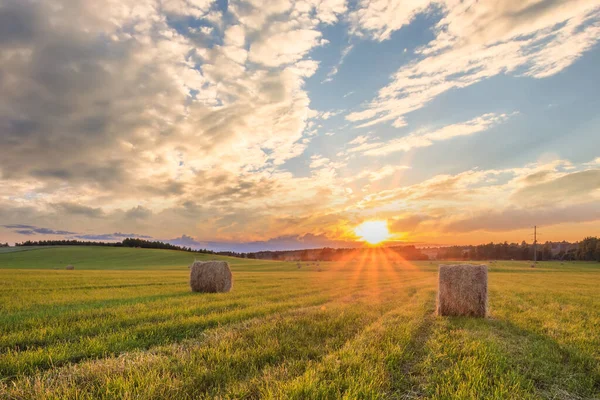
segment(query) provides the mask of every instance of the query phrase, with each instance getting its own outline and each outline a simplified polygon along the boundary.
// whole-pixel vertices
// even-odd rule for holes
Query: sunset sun
[[[366,221],[359,225],[354,229],[355,234],[365,241],[371,244],[378,244],[390,238],[390,233],[387,225],[387,221],[375,220],[377,221]]]

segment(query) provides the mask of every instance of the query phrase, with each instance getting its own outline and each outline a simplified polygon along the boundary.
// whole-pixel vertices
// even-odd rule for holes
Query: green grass
[[[26,246],[18,247],[12,246],[14,247],[0,247],[0,254],[3,253],[27,251],[38,249],[46,248],[47,247],[39,246]]]
[[[10,251],[0,254],[0,268],[21,269],[63,269],[68,265],[74,265],[76,269],[91,270],[173,269],[181,269],[192,263],[196,259],[200,260],[215,259],[224,259],[235,264],[247,264],[250,260],[246,260],[227,257],[171,250],[107,247],[61,246],[59,247],[28,247],[7,248],[13,250],[28,250],[26,254],[21,251]]]
[[[288,398],[307,399],[364,398],[505,399],[600,399],[600,264],[543,262],[532,268],[525,262],[498,262],[490,267],[490,319],[442,318],[434,316],[437,265],[429,262],[405,262],[387,259],[382,252],[375,252],[372,260],[320,264],[321,272],[313,265],[298,269],[294,263],[230,259],[235,281],[231,294],[199,294],[188,291],[188,264],[205,256],[176,251],[90,247],[61,247],[0,254],[0,399],[101,399]],[[66,264],[75,264],[75,271],[63,270]]]

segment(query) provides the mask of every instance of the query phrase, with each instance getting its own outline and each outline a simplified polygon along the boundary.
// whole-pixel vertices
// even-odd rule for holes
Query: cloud
[[[359,145],[363,144],[368,141],[369,137],[370,136],[365,135],[362,135],[358,136],[349,142],[348,143],[348,144],[353,145]]]
[[[162,0],[161,4],[163,11],[170,14],[181,15],[190,15],[196,17],[203,17],[207,15],[210,10],[214,0]]]
[[[454,221],[445,226],[444,230],[448,232],[468,232],[481,230],[488,231],[508,231],[520,229],[528,229],[535,225],[542,226],[549,226],[564,223],[573,223],[600,220],[600,210],[595,203],[587,203],[555,208],[537,209],[531,208],[527,209],[517,208],[511,208],[501,211],[491,210],[487,210],[471,217]]]
[[[322,234],[318,235],[308,233],[297,235],[286,235],[280,236],[263,241],[239,242],[199,241],[192,237],[185,234],[178,238],[165,240],[167,242],[175,245],[197,249],[207,249],[215,251],[254,252],[263,251],[295,250],[321,248],[326,247],[359,247],[361,244],[354,241],[340,240],[333,240]]]
[[[183,247],[190,247],[194,249],[203,249],[207,247],[203,247],[205,244],[195,240],[193,237],[183,234],[182,236],[177,238],[164,240],[164,242]]]
[[[342,110],[334,110],[330,111],[327,111],[321,112],[317,114],[317,118],[324,120],[327,120],[340,114],[344,111]]]
[[[402,186],[394,178],[402,176],[405,166],[380,164],[384,156],[482,132],[505,122],[511,115],[494,113],[441,127],[435,121],[426,129],[407,127],[406,115],[451,88],[461,88],[499,74],[540,78],[564,69],[598,41],[597,5],[589,1],[494,2],[428,2],[316,0],[238,0],[226,2],[209,0],[107,0],[101,3],[84,0],[6,0],[0,6],[0,219],[8,235],[56,226],[83,237],[118,240],[122,232],[145,232],[156,237],[178,237],[183,232],[201,243],[263,243],[277,236],[294,243],[308,232],[319,237],[344,238],[350,226],[370,214],[381,213],[395,220],[412,213],[433,216],[417,225],[414,232],[437,228],[450,221],[443,215],[466,219],[465,210],[479,212],[481,204],[494,205],[500,210],[522,201],[542,203],[544,198],[556,197],[561,207],[597,198],[596,191],[568,197],[559,191],[562,184],[578,193],[577,176],[549,184],[565,175],[598,167],[593,164],[526,166],[498,171],[471,169],[460,174],[431,176],[421,182]],[[346,117],[358,126],[370,126],[386,121],[411,133],[385,141],[389,133],[376,131],[356,137],[344,149],[328,148],[304,154],[308,146],[341,143],[347,130],[317,126],[336,124],[344,111],[331,104],[328,111],[310,108],[323,102],[309,98],[308,83],[320,66],[316,47],[325,46],[334,29],[351,29],[350,44],[357,44],[355,36],[382,42],[422,12],[440,20],[433,30],[436,39],[409,54],[417,58],[401,67],[377,96]],[[341,54],[337,67],[349,61],[348,53],[361,50],[347,46]],[[369,188],[347,178],[358,176],[378,182]],[[319,131],[337,134],[331,138],[317,135]]]
[[[16,224],[11,224],[9,225],[1,225],[8,229],[10,229],[19,234],[24,235],[34,235],[38,234],[45,235],[67,235],[76,234],[73,232],[62,230],[55,230],[46,228],[42,228],[30,225]]]
[[[461,1],[449,0],[437,2],[416,2],[407,7],[404,2],[372,2],[363,1],[353,20],[356,32],[366,32],[377,41],[387,39],[392,31],[399,29],[417,13],[428,10],[431,5],[440,4],[443,17],[436,26],[436,38],[418,52],[422,58],[399,69],[393,76],[390,83],[379,91],[378,96],[369,103],[364,110],[350,113],[346,119],[368,126],[389,121],[396,127],[405,125],[404,115],[420,108],[439,95],[453,88],[463,88],[499,74],[509,74],[539,78],[551,76],[566,68],[597,43],[600,36],[600,8],[595,0],[553,1],[530,1],[511,0],[500,3],[493,1]],[[402,7],[403,12],[388,21],[384,17],[392,7]]]
[[[354,47],[353,44],[349,44],[342,50],[341,54],[340,59],[337,64],[333,67],[331,69],[327,74],[326,77],[321,83],[324,83],[332,81],[334,76],[338,73],[339,69],[343,63],[345,59]]]
[[[91,218],[99,218],[104,215],[104,211],[100,208],[95,208],[75,203],[64,202],[62,203],[53,204],[53,207],[59,211],[68,214],[85,216]]]
[[[124,233],[118,232],[107,234],[82,234],[70,231],[36,227],[31,225],[15,224],[1,226],[12,230],[17,234],[30,236],[39,234],[43,235],[66,236],[65,240],[73,238],[87,240],[109,240],[107,241],[121,240],[125,238],[140,238],[149,239],[153,236],[130,233]]]
[[[38,228],[32,230],[34,233],[48,235],[67,235],[74,234],[74,232],[59,230],[54,230],[46,228]]]
[[[142,206],[137,206],[135,207],[130,209],[125,212],[125,218],[133,220],[142,220],[150,218],[153,214],[151,210]]]
[[[468,121],[461,123],[453,124],[445,126],[436,130],[428,131],[420,131],[412,133],[406,136],[384,142],[368,142],[367,137],[359,136],[349,143],[357,145],[349,148],[347,152],[354,153],[361,153],[368,156],[382,156],[401,151],[405,152],[416,148],[432,146],[435,142],[448,140],[456,137],[472,135],[487,130],[494,126],[503,122],[508,118],[508,114],[500,114],[488,113]]]
[[[318,62],[307,57],[311,49],[325,44],[319,27],[335,23],[346,11],[346,1],[279,1],[275,2],[233,1],[225,11],[213,1],[169,0],[157,7],[155,0],[109,0],[101,5],[84,0],[47,2],[10,0],[0,5],[0,92],[0,148],[0,201],[10,218],[2,221],[28,220],[77,226],[80,216],[93,218],[97,230],[127,229],[127,224],[144,222],[144,228],[180,230],[190,219],[247,212],[256,206],[261,219],[308,199],[307,204],[318,204],[309,198],[319,192],[323,199],[336,196],[332,172],[318,171],[312,177],[298,179],[278,167],[303,153],[312,138],[307,129],[312,110],[303,82],[318,69]],[[181,29],[181,23],[192,20],[211,29],[211,37],[198,38],[198,32]],[[195,209],[182,204],[203,204]]]
[[[153,236],[134,234],[136,233],[125,233],[115,232],[117,233],[101,234],[85,234],[75,235],[74,238],[82,240],[97,241],[121,241],[126,238],[130,238],[151,239]]]
[[[587,168],[586,162],[577,167],[565,160],[556,160],[545,164],[537,163],[522,167],[497,170],[483,170],[475,169],[452,175],[439,175],[412,185],[370,193],[357,202],[356,208],[369,210],[379,216],[390,215],[393,231],[411,230],[411,236],[417,238],[427,232],[434,235],[455,232],[465,233],[474,231],[505,232],[528,228],[534,225],[546,226],[597,221],[600,217],[597,205],[600,200],[600,170]],[[399,219],[394,213],[402,213]]]
[[[36,235],[34,234],[36,233],[31,230],[15,230],[15,233],[17,233],[21,235]]]
[[[161,196],[175,196],[198,188],[185,186],[195,171],[218,166],[234,175],[244,168],[258,168],[270,163],[277,165],[302,152],[306,145],[301,143],[308,112],[308,97],[301,88],[304,78],[314,73],[317,63],[303,58],[312,47],[321,44],[320,33],[314,29],[319,23],[328,23],[345,8],[327,1],[314,4],[298,2],[293,6],[270,7],[232,4],[232,12],[239,20],[225,28],[223,45],[201,47],[169,25],[162,13],[210,18],[212,2],[169,1],[160,9],[147,2],[123,1],[116,8],[108,4],[100,10],[89,2],[79,1],[64,7],[49,7],[46,3],[12,1],[0,11],[5,19],[26,20],[27,31],[14,30],[14,40],[3,42],[2,83],[3,98],[0,102],[0,125],[4,132],[0,144],[6,150],[0,157],[0,170],[4,178],[12,180],[34,178],[38,181],[51,181],[54,187],[66,182],[82,189],[109,189],[132,197],[145,193]],[[294,22],[287,24],[266,18],[258,27],[248,20],[253,15],[262,16],[294,14]],[[266,66],[281,66],[276,70],[246,64],[247,57]],[[25,154],[33,155],[29,163],[21,163]],[[282,52],[275,56],[270,50],[273,45]],[[272,150],[271,157],[265,157],[262,149]],[[321,11],[316,20],[308,17]],[[249,10],[247,15],[237,9]]]
[[[516,191],[513,195],[513,200],[522,204],[555,204],[570,201],[580,202],[588,199],[595,194],[600,194],[600,170],[586,170],[563,175],[551,180],[543,180],[542,177],[549,175],[549,171],[543,171],[528,176],[526,181],[530,184]]]
[[[390,228],[391,232],[409,232],[414,230],[424,221],[430,219],[430,217],[423,215],[408,215],[402,217],[393,219],[390,224]]]
[[[298,29],[279,32],[269,36],[265,36],[261,41],[256,42],[250,47],[249,56],[250,61],[262,64],[269,67],[278,67],[284,64],[288,64],[293,63],[304,57],[309,50],[316,46],[321,44],[321,32],[315,30],[303,29]]]
[[[358,36],[367,36],[379,41],[388,40],[393,32],[410,23],[417,14],[423,12],[429,8],[434,2],[430,0],[415,0],[411,1],[397,0],[360,0],[355,10],[349,14],[349,20],[351,24],[351,31]]]
[[[393,175],[400,171],[410,169],[410,167],[405,165],[387,165],[378,169],[369,171],[370,170],[365,170],[350,178],[349,177],[349,181],[359,180],[360,179],[367,178],[371,182],[380,180]]]
[[[31,225],[15,224],[11,224],[9,225],[1,225],[4,227],[10,229],[33,229],[36,227]]]

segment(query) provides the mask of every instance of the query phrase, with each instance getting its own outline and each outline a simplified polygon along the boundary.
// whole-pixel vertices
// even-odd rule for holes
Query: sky
[[[600,233],[600,45],[600,2],[596,0],[266,0],[0,0],[0,242],[55,239],[114,240],[131,237],[170,241],[185,246],[242,251],[354,246],[361,243],[354,229],[365,221],[385,221],[391,233],[390,242],[426,245],[477,244],[493,241],[531,242],[533,225],[539,226],[539,240],[577,240]]]

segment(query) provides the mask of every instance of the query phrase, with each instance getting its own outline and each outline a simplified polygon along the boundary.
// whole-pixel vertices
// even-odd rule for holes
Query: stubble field
[[[95,247],[59,247],[0,253],[0,399],[89,399],[296,398],[300,399],[369,398],[437,398],[600,399],[600,263],[539,263],[535,269],[525,262],[497,262],[490,265],[490,317],[486,319],[441,318],[434,315],[438,263],[405,261],[382,249],[375,249],[367,256],[354,256],[343,262],[297,265],[293,263],[228,258],[234,275],[234,291],[226,294],[200,294],[189,292],[187,266],[195,259],[223,258],[175,251]],[[63,270],[66,264],[75,264],[75,271]]]

